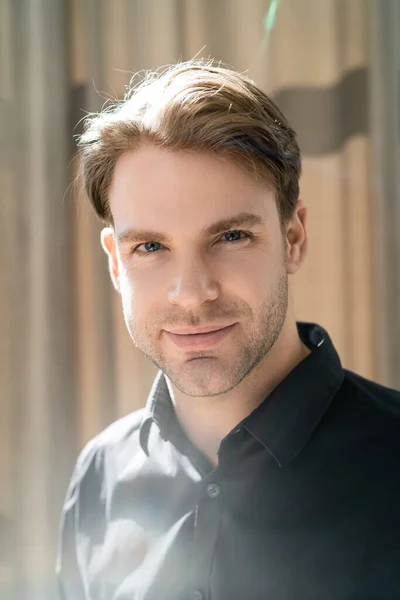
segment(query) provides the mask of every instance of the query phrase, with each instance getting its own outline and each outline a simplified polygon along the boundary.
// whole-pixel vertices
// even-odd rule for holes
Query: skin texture
[[[219,442],[237,423],[250,413],[308,352],[298,337],[288,285],[288,276],[296,272],[303,262],[307,245],[305,225],[306,209],[300,200],[282,232],[273,189],[222,157],[207,153],[172,151],[147,144],[120,157],[116,164],[109,196],[115,228],[105,228],[100,238],[108,256],[110,273],[114,285],[121,295],[125,321],[133,342],[165,373],[177,415],[191,440],[216,464]],[[233,325],[223,338],[211,347],[183,348],[175,344],[168,332],[189,328],[207,326],[218,328]],[[219,223],[244,214],[254,216],[244,222]]]

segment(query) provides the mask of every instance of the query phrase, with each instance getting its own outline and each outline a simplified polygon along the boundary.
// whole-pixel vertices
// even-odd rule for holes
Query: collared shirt
[[[312,351],[253,412],[221,441],[216,468],[188,441],[176,418],[163,374],[158,374],[145,408],[113,424],[88,444],[77,461],[63,510],[58,565],[61,599],[70,600],[396,600],[400,598],[400,393],[386,388],[343,369],[328,334],[318,325],[298,323],[301,339]]]

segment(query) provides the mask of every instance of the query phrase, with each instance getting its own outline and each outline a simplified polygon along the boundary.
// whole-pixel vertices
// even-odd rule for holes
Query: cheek
[[[221,273],[222,281],[225,289],[231,293],[242,296],[244,299],[249,298],[256,302],[258,298],[265,297],[273,288],[280,274],[282,266],[265,252],[260,251],[247,256],[243,255],[232,261],[226,262]]]
[[[120,274],[120,290],[122,303],[125,317],[130,319],[132,317],[137,313],[138,296],[137,295],[137,287],[134,280],[128,275],[127,271],[122,271]]]
[[[148,273],[140,272],[135,274],[131,271],[125,270],[120,274],[120,288],[123,308],[125,317],[137,323],[146,322],[146,316],[152,313],[155,309],[156,305],[160,303],[161,298],[160,285],[160,277],[155,277]]]

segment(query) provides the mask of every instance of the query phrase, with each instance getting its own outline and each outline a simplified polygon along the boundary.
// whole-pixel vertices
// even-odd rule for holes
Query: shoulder
[[[344,377],[341,387],[336,393],[323,419],[324,426],[320,430],[324,440],[323,445],[328,451],[337,452],[358,464],[364,465],[369,464],[371,469],[378,464],[386,464],[385,471],[388,476],[389,471],[399,474],[400,442],[400,392],[360,376],[350,371],[344,370]]]
[[[397,419],[400,425],[400,391],[384,386],[374,381],[370,380],[350,371],[345,370],[345,375],[343,385],[343,391],[355,402],[359,405],[370,408],[371,410],[391,418]]]
[[[140,409],[114,422],[87,443],[79,455],[75,467],[70,484],[70,495],[73,488],[78,487],[84,479],[90,477],[90,474],[99,474],[104,471],[104,466],[108,456],[115,454],[123,456],[127,453],[131,455],[138,451],[142,452],[139,442],[139,433],[144,414],[144,409]]]
[[[121,418],[111,424],[94,438],[90,443],[100,449],[110,449],[117,445],[129,441],[139,430],[146,410],[140,409]]]

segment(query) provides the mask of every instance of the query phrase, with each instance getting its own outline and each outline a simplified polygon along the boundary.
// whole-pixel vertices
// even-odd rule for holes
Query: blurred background
[[[306,263],[292,284],[299,320],[313,320],[327,328],[340,353],[344,366],[392,387],[400,387],[400,180],[399,171],[400,139],[400,0],[0,0],[0,186],[2,237],[0,263],[0,599],[41,600],[55,597],[53,575],[60,510],[76,456],[86,441],[113,420],[143,405],[156,369],[133,347],[123,323],[119,298],[112,288],[99,240],[100,227],[78,186],[71,187],[77,168],[73,135],[82,130],[80,122],[87,112],[99,110],[107,97],[122,97],[133,72],[199,56],[211,56],[249,74],[279,105],[298,133],[303,156],[301,195],[309,207],[309,253]]]

